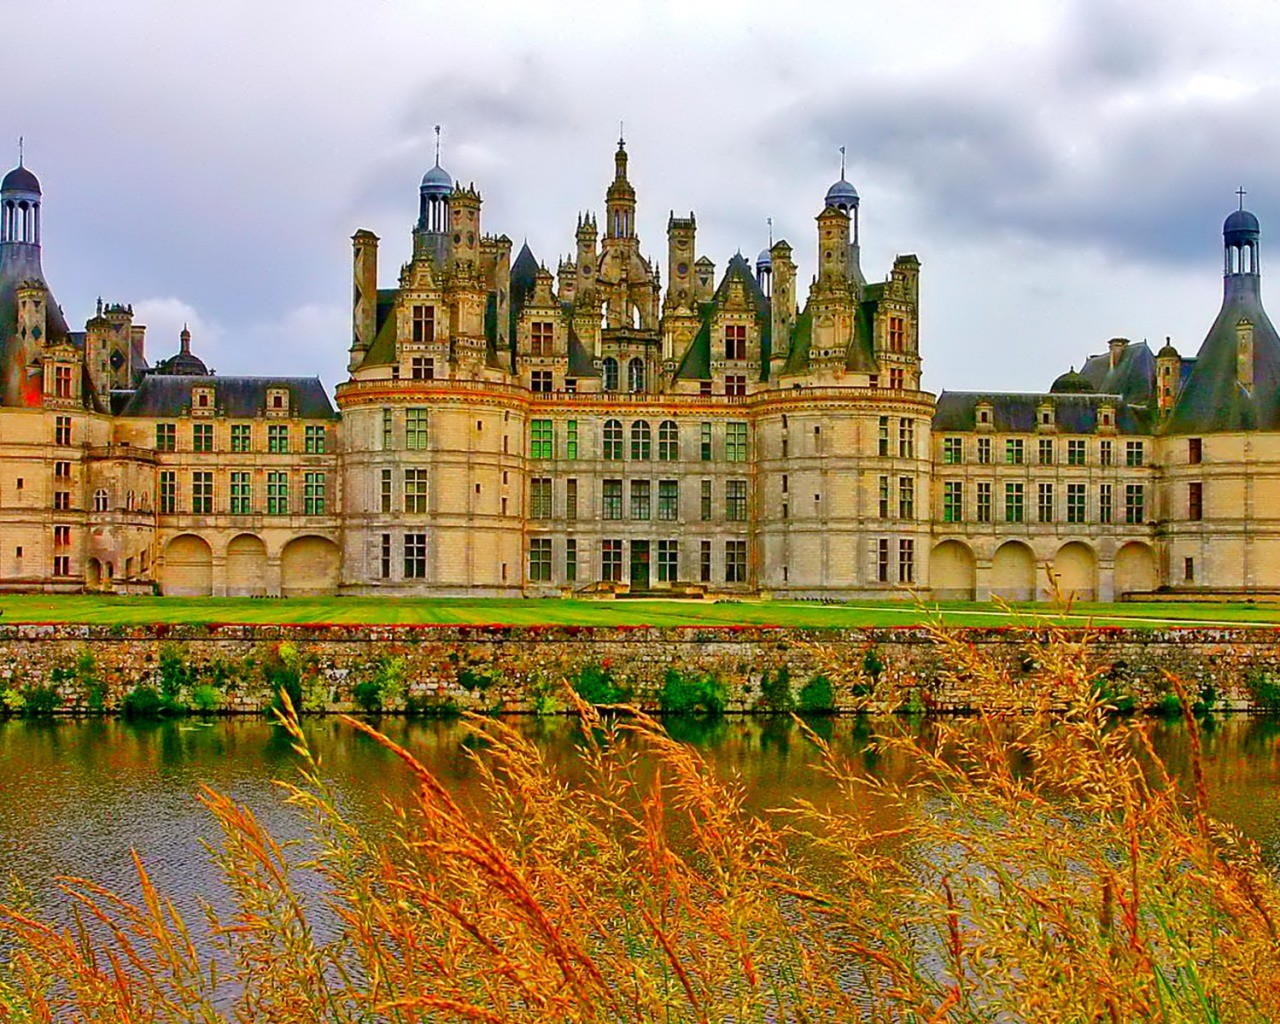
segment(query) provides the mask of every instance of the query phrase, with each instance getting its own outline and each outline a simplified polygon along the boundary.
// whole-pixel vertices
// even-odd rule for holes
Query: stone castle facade
[[[1159,590],[1189,596],[1280,590],[1280,340],[1260,304],[1257,219],[1240,209],[1224,225],[1224,306],[1195,358],[1117,339],[1041,393],[928,393],[920,388],[918,259],[900,255],[882,280],[868,281],[860,264],[858,192],[840,175],[816,214],[817,273],[802,297],[789,243],[774,242],[751,263],[736,254],[721,271],[697,247],[695,215],[668,218],[666,272],[641,251],[626,147],[620,139],[602,216],[579,215],[571,253],[550,269],[504,236],[481,231],[481,196],[436,165],[422,178],[412,256],[391,287],[380,287],[377,237],[359,230],[353,240],[354,297],[348,380],[336,389],[337,411],[316,377],[230,377],[211,373],[183,335],[178,353],[151,366],[129,306],[101,305],[82,331],[71,331],[44,278],[40,258],[41,186],[25,166],[13,169],[0,187],[0,589],[235,595],[541,596],[616,592],[866,598],[901,596],[905,587],[943,599],[1041,599],[1055,590],[1100,601]]]

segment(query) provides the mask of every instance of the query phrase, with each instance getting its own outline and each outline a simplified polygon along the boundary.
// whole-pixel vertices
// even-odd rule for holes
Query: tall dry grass
[[[608,719],[581,705],[586,782],[567,785],[533,745],[500,720],[472,718],[486,803],[480,814],[464,808],[414,756],[360,721],[347,721],[399,755],[420,786],[414,804],[397,809],[391,833],[375,841],[344,818],[293,717],[285,717],[303,766],[301,782],[282,784],[284,797],[310,819],[316,855],[297,865],[245,807],[209,789],[201,796],[222,834],[213,847],[234,912],[210,915],[200,939],[137,865],[142,897],[130,902],[84,879],[65,879],[62,924],[10,906],[0,907],[0,929],[9,951],[0,979],[0,1021],[257,1022],[582,1021],[1169,1022],[1280,1020],[1280,888],[1252,845],[1208,815],[1202,782],[1182,793],[1148,744],[1141,722],[1115,721],[1095,695],[1087,645],[1053,632],[1032,652],[1041,669],[1032,683],[1015,680],[958,638],[938,629],[939,659],[990,707],[1031,710],[990,713],[924,730],[890,729],[883,743],[915,766],[910,784],[886,786],[834,749],[823,748],[823,768],[850,799],[868,789],[901,812],[902,828],[880,833],[841,807],[796,804],[762,820],[744,812],[742,787],[716,777],[698,754],[644,715]],[[328,894],[320,907],[302,897],[297,872],[320,871]]]

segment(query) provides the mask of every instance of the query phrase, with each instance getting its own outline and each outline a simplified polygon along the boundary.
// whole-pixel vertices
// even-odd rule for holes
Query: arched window
[[[623,433],[621,421],[614,419],[606,421],[604,425],[604,441],[603,448],[604,458],[608,460],[620,460],[623,456]]]
[[[679,436],[677,424],[673,421],[667,420],[660,424],[658,437],[659,441],[658,452],[659,461],[677,461],[679,457]]]
[[[602,365],[603,381],[603,389],[607,392],[618,391],[619,375],[619,368],[617,360],[611,357],[605,358]]]
[[[106,512],[108,509],[108,494],[106,489],[99,488],[94,494],[94,512]]]
[[[651,456],[651,429],[648,421],[634,421],[631,426],[631,459],[636,460],[649,460]]]
[[[136,493],[132,490],[128,490],[126,497],[126,510],[131,512],[135,510],[136,504]]]
[[[628,364],[628,390],[633,393],[643,392],[645,388],[645,370],[644,363],[638,356],[630,360]]]

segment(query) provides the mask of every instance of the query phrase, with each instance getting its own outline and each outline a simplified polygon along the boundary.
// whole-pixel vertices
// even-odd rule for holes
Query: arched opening
[[[91,556],[87,561],[85,569],[85,586],[87,590],[94,590],[99,589],[101,585],[101,569],[99,561]]]
[[[94,511],[100,513],[108,512],[108,492],[104,488],[100,488],[94,491],[93,503]]]
[[[613,392],[618,390],[619,376],[619,365],[616,359],[612,357],[606,357],[602,364],[603,390],[607,392]]]
[[[1054,584],[1059,595],[1064,599],[1091,601],[1096,597],[1096,557],[1092,548],[1081,542],[1070,542],[1062,547],[1055,556],[1052,567]]]
[[[226,588],[228,596],[264,596],[267,592],[266,582],[267,574],[267,554],[264,542],[255,535],[243,534],[232,539],[227,548],[226,573]]]
[[[639,307],[634,304],[631,308],[631,325],[633,329],[639,329],[641,326],[641,315]]]
[[[628,362],[628,390],[633,393],[643,392],[645,388],[645,369],[643,361],[636,356]]]
[[[976,579],[975,559],[971,550],[963,543],[951,539],[938,544],[933,550],[930,559],[929,571],[933,597],[937,600],[973,600],[975,595]]]
[[[340,554],[337,545],[328,539],[316,536],[306,536],[293,539],[287,544],[281,553],[281,591],[284,596],[300,596],[330,594],[335,592],[338,586]]]
[[[631,423],[630,440],[631,448],[630,457],[634,460],[649,460],[651,456],[651,440],[652,436],[650,424],[646,421],[641,420]]]
[[[1116,554],[1114,574],[1114,589],[1117,597],[1129,593],[1141,593],[1154,591],[1157,585],[1156,561],[1154,553],[1149,545],[1135,541],[1123,545]]]
[[[1021,542],[1009,541],[1002,545],[996,552],[992,561],[991,580],[991,595],[1007,601],[1032,601],[1035,597],[1036,561],[1030,548]]]
[[[209,596],[212,592],[212,553],[209,544],[198,535],[186,534],[172,538],[166,547],[161,577],[162,592],[169,596]]]

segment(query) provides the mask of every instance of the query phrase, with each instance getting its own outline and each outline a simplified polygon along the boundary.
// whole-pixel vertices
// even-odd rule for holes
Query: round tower
[[[38,247],[40,243],[40,220],[41,190],[37,177],[20,162],[19,166],[8,172],[0,184],[0,243],[29,245]]]

